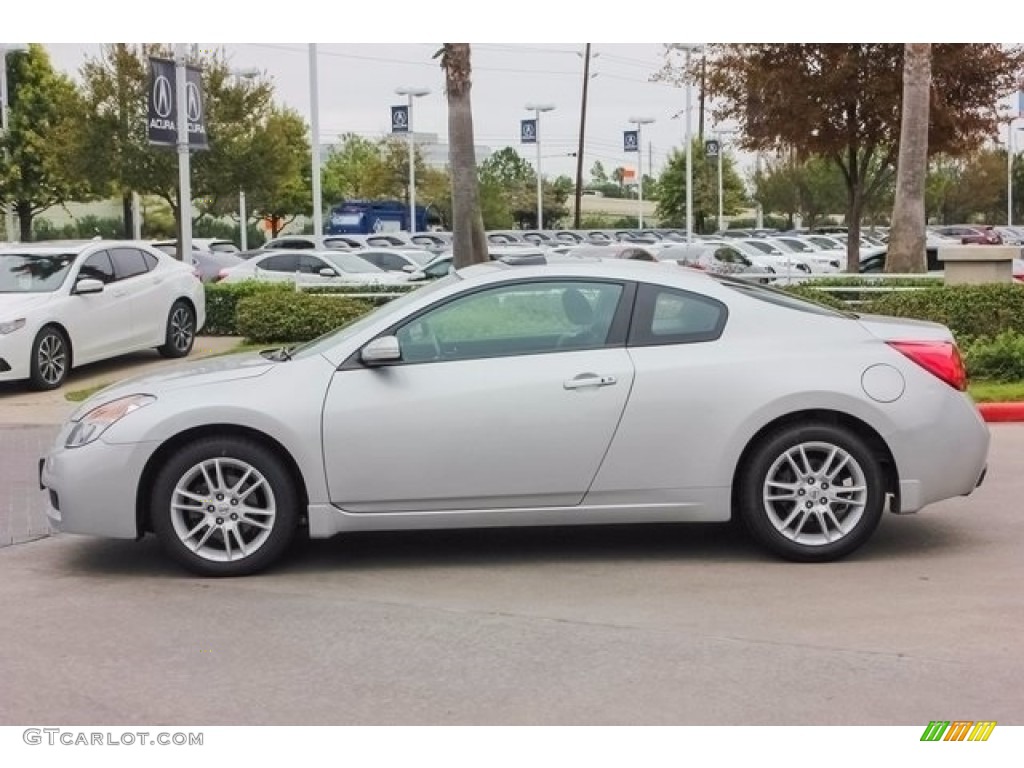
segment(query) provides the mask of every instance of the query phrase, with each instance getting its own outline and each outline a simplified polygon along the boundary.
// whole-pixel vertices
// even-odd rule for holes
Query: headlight
[[[25,325],[25,318],[20,318],[14,320],[0,323],[0,335],[7,335],[21,328]]]
[[[90,443],[98,438],[111,426],[130,413],[155,401],[155,397],[151,395],[137,394],[117,399],[97,407],[89,411],[76,422],[65,443],[66,448],[80,447]]]

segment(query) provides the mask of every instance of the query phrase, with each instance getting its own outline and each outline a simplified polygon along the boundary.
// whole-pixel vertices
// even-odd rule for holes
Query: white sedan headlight
[[[23,327],[26,321],[25,318],[20,318],[5,322],[0,322],[0,335],[7,335]]]
[[[134,394],[106,403],[91,410],[82,416],[75,424],[66,440],[65,447],[70,448],[80,447],[89,444],[99,437],[111,426],[132,412],[156,401],[156,396],[141,394]]]

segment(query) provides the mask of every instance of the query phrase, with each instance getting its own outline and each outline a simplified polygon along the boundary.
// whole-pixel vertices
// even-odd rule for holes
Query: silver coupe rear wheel
[[[867,499],[867,482],[864,471],[852,455],[839,446],[824,442],[808,442],[796,445],[782,453],[769,468],[762,488],[762,498],[766,515],[777,531],[791,541],[804,546],[819,546],[837,542],[855,530],[865,511]]]

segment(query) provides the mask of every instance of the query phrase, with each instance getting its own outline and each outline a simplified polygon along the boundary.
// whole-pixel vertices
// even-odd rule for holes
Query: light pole
[[[319,240],[323,235],[323,214],[321,179],[321,153],[320,149],[318,67],[317,45],[312,42],[309,46],[309,83],[310,89],[311,143],[312,187],[314,236]]]
[[[1007,121],[1007,137],[1006,141],[1007,149],[1007,227],[1012,226],[1013,195],[1012,184],[1012,170],[1015,151],[1014,132],[1013,124],[1016,118],[1011,117]]]
[[[723,137],[737,133],[734,129],[715,129],[714,134],[718,140],[717,169],[717,184],[718,200],[717,227],[720,232],[724,230],[723,222],[724,214],[724,194],[723,171],[724,142]]]
[[[188,117],[186,97],[187,89],[186,77],[187,45],[182,43],[175,43],[176,80],[175,87],[178,168],[179,174],[179,214],[180,222],[179,255],[182,262],[190,265],[192,256],[192,211],[190,169],[190,151],[188,129]]]
[[[6,64],[6,58],[9,53],[28,51],[28,45],[21,43],[14,44],[0,44],[0,134],[6,139],[8,128],[8,109],[9,101]],[[14,200],[4,200],[6,234],[9,242],[16,242]],[[9,151],[5,146],[5,159],[9,161]]]
[[[629,122],[636,125],[637,133],[637,170],[638,192],[638,229],[643,229],[643,174],[642,151],[643,142],[642,139],[642,125],[649,124],[655,122],[654,118],[646,117],[630,117]]]
[[[240,243],[240,251],[247,251],[247,216],[245,192],[243,188],[239,187],[239,194]],[[259,76],[260,70],[256,68],[247,68],[245,69],[231,69],[230,74],[239,79],[245,79],[250,80]]]
[[[684,131],[686,147],[686,222],[687,220],[686,231],[687,242],[692,242],[693,236],[693,206],[692,147],[691,124],[692,98],[692,87],[689,77],[689,72],[691,56],[703,52],[703,45],[690,43],[675,43],[670,46],[675,49],[683,51],[685,55],[686,85],[685,127]]]
[[[537,209],[536,224],[536,229],[543,230],[543,211],[542,188],[541,159],[541,113],[554,110],[555,106],[551,104],[537,104],[532,102],[525,105],[525,109],[529,111],[533,111],[535,116],[536,138],[536,174],[537,178],[536,187],[536,205]]]
[[[413,109],[414,99],[430,94],[430,89],[423,87],[400,87],[395,90],[395,94],[408,96],[408,129],[407,133],[409,157],[409,233],[415,233],[417,228],[416,223],[415,161],[415,143],[413,117]]]

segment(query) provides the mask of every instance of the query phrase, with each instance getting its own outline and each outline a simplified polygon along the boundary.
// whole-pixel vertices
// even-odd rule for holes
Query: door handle
[[[580,374],[573,378],[563,382],[563,388],[567,390],[581,389],[582,388],[611,386],[617,383],[616,377],[607,375],[601,376],[596,374],[589,373],[585,374]]]

